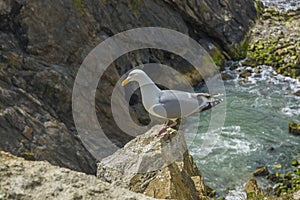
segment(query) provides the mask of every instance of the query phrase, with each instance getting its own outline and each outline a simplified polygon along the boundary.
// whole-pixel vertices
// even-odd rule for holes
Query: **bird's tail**
[[[217,93],[219,94],[215,94],[203,93],[197,93],[197,96],[202,96],[207,98],[209,98],[207,99],[221,96],[224,94]]]
[[[215,106],[221,103],[222,101],[223,103],[223,99],[219,98],[213,98],[217,96],[216,95],[212,97],[209,97],[208,99],[208,103],[207,101],[206,105],[202,106],[200,109],[200,111],[204,111],[210,109]],[[222,96],[220,95],[218,94],[218,96]]]

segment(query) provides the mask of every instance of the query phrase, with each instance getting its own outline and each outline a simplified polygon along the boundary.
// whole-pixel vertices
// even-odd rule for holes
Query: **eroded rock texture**
[[[163,126],[157,125],[144,134],[140,135],[128,143],[112,155],[103,159],[98,165],[97,177],[102,180],[131,190],[137,192],[159,199],[208,199],[209,194],[209,190],[205,185],[201,174],[193,160],[192,156],[188,152],[183,133],[175,131],[174,129],[169,129],[165,135],[160,137],[155,136]]]

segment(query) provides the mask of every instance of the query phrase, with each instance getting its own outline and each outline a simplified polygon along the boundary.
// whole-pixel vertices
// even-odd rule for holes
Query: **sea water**
[[[200,121],[199,130],[196,136],[188,134],[189,127],[186,131],[186,137],[190,152],[205,179],[205,183],[218,191],[220,195],[228,197],[225,199],[245,199],[244,186],[251,177],[256,167],[263,166],[267,166],[271,172],[275,173],[274,164],[282,164],[282,169],[279,169],[280,174],[291,169],[291,162],[294,158],[300,160],[300,136],[294,136],[288,132],[288,125],[290,121],[300,120],[300,97],[291,94],[300,89],[300,81],[277,74],[271,67],[265,66],[259,66],[256,68],[241,67],[234,71],[226,70],[237,78],[224,82],[226,93],[223,98],[226,98],[226,106],[225,123],[223,127],[212,131],[206,131],[211,119],[210,112],[202,112]],[[252,75],[246,80],[238,76],[237,71],[246,69],[253,70]],[[198,116],[192,116],[187,119],[187,127],[194,126]],[[259,179],[260,186],[264,188],[268,187],[268,182],[263,179]]]
[[[279,172],[283,173],[291,171],[291,162],[294,158],[300,160],[300,136],[294,136],[288,132],[288,125],[290,121],[300,121],[300,97],[291,94],[294,92],[300,90],[300,81],[279,75],[270,66],[258,66],[257,69],[251,69],[253,73],[246,81],[236,73],[239,69],[232,71],[227,69],[227,73],[237,76],[232,80],[224,82],[226,90],[226,108],[225,123],[223,127],[217,130],[211,131],[207,131],[207,127],[211,119],[210,112],[205,112],[201,113],[201,120],[198,133],[195,135],[186,134],[189,149],[205,179],[206,184],[217,190],[218,194],[226,197],[227,200],[247,199],[244,191],[244,187],[248,180],[253,176],[252,174],[256,167],[263,166],[267,166],[271,173]],[[299,0],[261,0],[266,7],[274,7],[280,11],[295,10],[300,8]],[[271,184],[263,178],[258,178],[260,188],[266,188]],[[197,121],[199,116],[191,116],[187,122],[187,127],[195,125],[194,121]],[[279,169],[273,168],[275,164],[281,164],[283,168]],[[241,67],[241,70],[248,67]],[[254,72],[259,70],[259,74]]]

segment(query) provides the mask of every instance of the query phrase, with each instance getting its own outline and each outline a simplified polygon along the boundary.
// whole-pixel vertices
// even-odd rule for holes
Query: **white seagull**
[[[196,93],[191,93],[182,91],[174,90],[162,90],[158,88],[145,72],[139,69],[136,69],[131,71],[126,79],[122,81],[122,86],[124,86],[128,83],[132,81],[137,81],[141,90],[142,100],[143,105],[148,112],[154,116],[166,119],[165,127],[156,135],[159,136],[166,132],[167,128],[171,127],[176,125],[176,119],[186,117],[194,113],[203,111],[211,108],[217,105],[223,101],[223,99],[214,98],[222,94]],[[175,121],[170,125],[168,125],[169,120]]]

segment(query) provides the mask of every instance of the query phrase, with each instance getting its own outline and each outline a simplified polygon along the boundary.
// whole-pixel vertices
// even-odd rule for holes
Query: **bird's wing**
[[[199,108],[203,107],[207,102],[207,98],[203,97],[198,97],[197,94],[174,90],[164,90],[160,92],[159,96],[158,103],[152,106],[151,109],[150,114],[152,110],[154,115],[158,115],[164,118],[179,118],[187,116],[195,112],[199,111]]]

